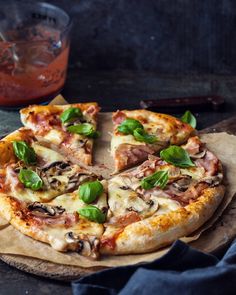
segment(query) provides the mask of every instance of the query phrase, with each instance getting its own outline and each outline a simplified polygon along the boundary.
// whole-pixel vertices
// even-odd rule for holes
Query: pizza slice
[[[185,145],[179,146],[173,145],[161,151],[160,157],[151,156],[140,166],[130,171],[124,172],[114,177],[108,181],[108,203],[109,209],[108,218],[105,224],[105,231],[101,239],[100,252],[107,254],[118,254],[145,253],[156,250],[171,243],[181,237],[188,235],[196,230],[211,217],[223,198],[224,194],[224,187],[221,183],[223,178],[222,165],[215,155],[207,149],[197,136],[189,138]]]
[[[57,152],[41,145],[39,143],[30,129],[20,128],[20,129],[10,134],[0,141],[0,196],[5,194],[24,200],[42,202],[46,202],[66,192],[71,192],[79,187],[80,184],[89,180],[94,180],[99,177],[78,165],[73,164],[63,156]]]
[[[106,181],[102,181],[86,182],[77,190],[71,193],[64,194],[55,198],[51,201],[46,203],[29,201],[20,195],[14,197],[6,195],[1,195],[0,202],[0,214],[12,225],[18,230],[24,234],[34,239],[48,244],[56,250],[64,252],[69,251],[74,251],[84,256],[94,259],[99,258],[99,251],[100,239],[104,230],[103,223],[106,217],[107,209],[107,186]]]
[[[33,105],[23,109],[20,111],[22,123],[28,128],[33,130],[35,136],[40,143],[62,153],[73,161],[79,164],[91,165],[92,159],[93,139],[98,136],[98,132],[96,131],[97,125],[97,116],[99,109],[97,103],[77,103],[79,104],[63,105],[49,105],[45,106]]]
[[[184,143],[195,131],[190,125],[183,122],[178,119],[168,115],[156,113],[145,110],[136,110],[132,111],[124,110],[113,113],[113,118],[114,129],[111,141],[111,153],[115,162],[115,172],[131,167],[147,159],[149,155],[154,154],[170,144],[178,145]]]

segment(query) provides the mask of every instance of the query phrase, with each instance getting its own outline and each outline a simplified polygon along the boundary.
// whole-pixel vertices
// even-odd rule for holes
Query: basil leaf
[[[167,162],[174,165],[175,166],[183,168],[191,167],[195,166],[195,165],[190,158],[188,153],[182,148],[174,145],[169,147],[168,148],[161,151],[160,154],[161,159],[166,161]]]
[[[92,205],[89,205],[85,207],[78,210],[79,215],[80,215],[92,221],[99,223],[104,223],[106,218],[106,215],[98,208]]]
[[[26,142],[22,141],[14,141],[13,144],[13,149],[15,154],[19,159],[24,161],[24,163],[29,164],[36,164],[37,157],[35,152],[33,148],[29,146]]]
[[[143,179],[142,179],[141,183],[141,187],[145,189],[145,190],[152,189],[152,188],[157,186],[161,188],[162,189],[165,187],[168,181],[168,171],[157,171],[151,175]]]
[[[103,185],[98,181],[90,181],[92,182],[87,182],[82,184],[79,189],[79,193],[80,199],[84,202],[88,204],[92,202],[103,193]]]
[[[196,119],[192,113],[188,110],[187,110],[181,118],[182,122],[186,123],[190,125],[194,128],[196,128],[197,123]]]
[[[68,131],[74,133],[82,135],[89,137],[96,138],[100,135],[98,131],[95,130],[92,124],[88,123],[83,123],[81,124],[70,126],[67,128]]]
[[[157,137],[153,135],[148,134],[144,129],[138,128],[134,130],[133,134],[134,138],[138,141],[147,143],[151,144],[157,141]]]
[[[29,169],[21,169],[19,175],[19,179],[21,183],[23,183],[26,188],[30,188],[35,191],[41,189],[43,185],[43,181],[42,180],[37,173]]]
[[[118,131],[125,134],[133,134],[133,131],[138,128],[143,129],[143,125],[137,120],[129,118],[125,119],[118,127]]]
[[[66,110],[60,115],[60,120],[61,118],[62,123],[66,123],[72,121],[74,119],[79,118],[77,117],[82,117],[82,111],[78,108],[70,107],[70,108]]]

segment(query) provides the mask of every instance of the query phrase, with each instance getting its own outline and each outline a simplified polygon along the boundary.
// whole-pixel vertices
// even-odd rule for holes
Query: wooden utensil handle
[[[176,98],[156,99],[144,100],[140,101],[140,106],[145,109],[167,109],[172,111],[175,110],[189,109],[192,110],[203,110],[211,108],[211,109],[215,110],[219,110],[220,108],[224,103],[224,98],[220,96],[198,96],[194,97],[184,97]]]

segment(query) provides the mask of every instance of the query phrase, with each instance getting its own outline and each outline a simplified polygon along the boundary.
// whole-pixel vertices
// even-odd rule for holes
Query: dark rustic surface
[[[159,73],[170,74],[208,73],[223,74],[236,74],[236,36],[235,32],[236,4],[235,0],[206,0],[202,1],[196,0],[120,0],[45,0],[45,2],[56,4],[68,11],[73,18],[74,26],[72,37],[71,65],[75,65],[81,69],[90,70],[110,70],[119,69],[142,70],[153,70]],[[7,0],[13,2],[17,0]]]

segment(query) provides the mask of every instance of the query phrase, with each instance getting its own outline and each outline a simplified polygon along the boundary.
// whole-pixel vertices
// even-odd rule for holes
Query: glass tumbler
[[[41,103],[47,101],[52,98],[60,92],[65,82],[69,54],[71,21],[69,16],[61,9],[55,6],[45,3],[26,1],[4,1],[4,3],[0,3],[0,107],[15,108],[34,103]]]

